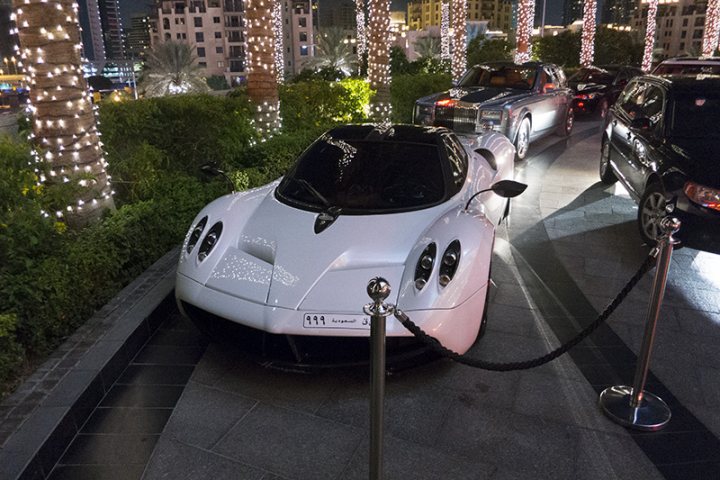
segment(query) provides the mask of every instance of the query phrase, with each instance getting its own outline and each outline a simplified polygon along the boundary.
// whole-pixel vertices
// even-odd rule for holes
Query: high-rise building
[[[132,15],[130,23],[130,27],[126,32],[125,38],[126,42],[126,52],[128,57],[134,59],[141,59],[145,57],[146,51],[150,46],[150,17],[146,15]]]
[[[109,60],[120,60],[125,59],[125,51],[123,39],[123,31],[118,0],[97,0],[105,54],[105,58]]]
[[[282,19],[283,29],[284,69],[286,74],[296,74],[300,72],[314,55],[313,46],[314,41],[313,10],[314,5],[312,0],[283,0],[282,9],[283,21]]]
[[[511,29],[512,21],[512,3],[508,0],[467,0],[468,21],[487,21],[489,29],[507,32]],[[409,28],[413,30],[420,30],[441,25],[441,6],[444,0],[415,0],[408,3],[407,10],[408,14],[407,21]]]
[[[0,57],[5,58],[9,58],[15,54],[14,46],[17,45],[17,37],[10,34],[11,29],[14,29],[14,24],[10,19],[12,8],[11,0],[0,0]]]
[[[318,14],[316,27],[321,30],[324,28],[333,27],[341,28],[345,30],[352,30],[356,29],[356,8],[354,0],[318,0],[317,7]]]
[[[562,23],[567,26],[578,20],[583,20],[583,12],[584,0],[564,0]]]
[[[682,55],[698,56],[701,54],[708,0],[661,0],[658,6],[656,21],[655,49],[660,52],[658,57],[665,58]],[[635,13],[632,21],[633,29],[638,34],[638,41],[644,42],[644,37],[648,12],[648,0],[637,0]]]
[[[79,0],[79,19],[81,30],[81,36],[83,47],[83,57],[92,63],[99,62],[101,70],[106,57],[100,15],[98,0]]]
[[[601,23],[605,24],[626,25],[630,24],[637,5],[636,0],[605,0],[602,8]]]

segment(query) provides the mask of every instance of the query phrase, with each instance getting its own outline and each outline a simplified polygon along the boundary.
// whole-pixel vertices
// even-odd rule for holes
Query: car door
[[[625,176],[632,189],[640,194],[644,191],[647,178],[657,167],[657,160],[659,160],[659,153],[655,148],[659,143],[658,138],[662,136],[663,120],[665,109],[665,91],[657,85],[648,84],[643,94],[643,102],[641,106],[642,117],[649,120],[647,128],[630,128],[628,138],[630,148]]]
[[[610,120],[610,157],[618,172],[622,181],[631,191],[635,196],[640,196],[630,183],[627,177],[633,170],[629,165],[632,151],[632,134],[630,127],[632,120],[642,115],[642,105],[644,101],[644,94],[648,86],[644,81],[634,81],[629,84],[620,97],[617,102]]]
[[[552,81],[556,78],[550,72],[548,68],[543,67],[539,71],[538,88],[539,90],[537,99],[532,108],[532,118],[533,138],[543,134],[557,125],[557,111],[560,98],[557,91],[557,85]]]

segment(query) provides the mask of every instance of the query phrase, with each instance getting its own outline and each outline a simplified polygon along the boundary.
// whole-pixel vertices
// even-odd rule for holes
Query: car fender
[[[398,307],[409,312],[415,310],[451,309],[464,303],[474,294],[485,287],[488,281],[495,227],[486,216],[474,210],[466,211],[462,208],[456,208],[437,220],[418,240],[408,256],[398,295]],[[453,278],[447,286],[442,287],[439,282],[439,272],[443,254],[453,240],[460,240],[461,252],[457,269]],[[419,291],[415,286],[415,270],[422,253],[429,244],[435,242],[437,251],[430,276],[426,285]]]

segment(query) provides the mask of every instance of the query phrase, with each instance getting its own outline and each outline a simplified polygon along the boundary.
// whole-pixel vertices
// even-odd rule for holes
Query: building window
[[[222,32],[218,31],[214,32],[214,38],[217,39],[221,39],[222,37]]]
[[[176,39],[180,40],[182,38],[180,33],[177,33],[176,35]]]
[[[220,24],[221,22],[221,18],[219,17],[213,17],[213,23],[216,24]]]
[[[201,67],[205,68],[207,67],[207,63],[205,62],[198,62],[198,65]]]
[[[184,25],[185,23],[185,19],[181,17],[177,17],[179,18],[175,18],[175,24],[178,25]]]
[[[221,54],[223,53],[223,47],[216,47],[216,53]]]
[[[204,33],[202,32],[196,32],[195,35],[195,41],[198,43],[200,43],[204,42]]]
[[[681,42],[679,48],[681,51],[685,49],[685,43],[683,42]]]
[[[685,30],[684,29],[681,33],[681,37],[682,39],[686,38],[687,34],[687,31]]]
[[[705,18],[703,17],[696,17],[695,20],[695,26],[704,26],[705,20]]]
[[[703,38],[703,30],[701,29],[696,29],[693,34],[693,38],[696,39]]]
[[[198,47],[197,49],[197,53],[198,57],[204,57],[206,56],[206,52],[204,47]]]
[[[299,41],[303,42],[307,42],[307,33],[305,32],[300,32],[299,35]]]
[[[224,68],[225,64],[224,61],[218,61],[217,64],[218,68]]]
[[[163,18],[163,27],[165,30],[169,30],[170,28],[170,23],[168,18]]]
[[[683,20],[683,27],[689,26],[688,25],[688,19],[686,18],[684,19]]]
[[[307,27],[307,18],[305,17],[301,17],[298,19],[298,23],[299,27]]]
[[[306,45],[302,45],[300,48],[300,55],[303,56],[307,56],[308,54],[308,46]]]
[[[202,27],[202,17],[194,17],[194,26],[197,27]]]

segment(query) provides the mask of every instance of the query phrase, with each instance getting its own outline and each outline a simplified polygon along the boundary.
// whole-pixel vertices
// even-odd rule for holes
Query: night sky
[[[130,16],[137,13],[149,13],[155,3],[151,0],[118,0],[120,5],[121,14],[123,19],[123,25],[127,28],[130,24]],[[564,0],[546,0],[546,25],[559,25],[562,17],[562,11]],[[393,10],[406,9],[407,0],[393,0],[392,6]],[[539,24],[539,18],[542,10],[543,0],[537,0],[536,7],[536,16]],[[325,2],[332,2],[335,0],[319,0],[321,4]],[[598,12],[602,5],[602,1],[598,1]]]

